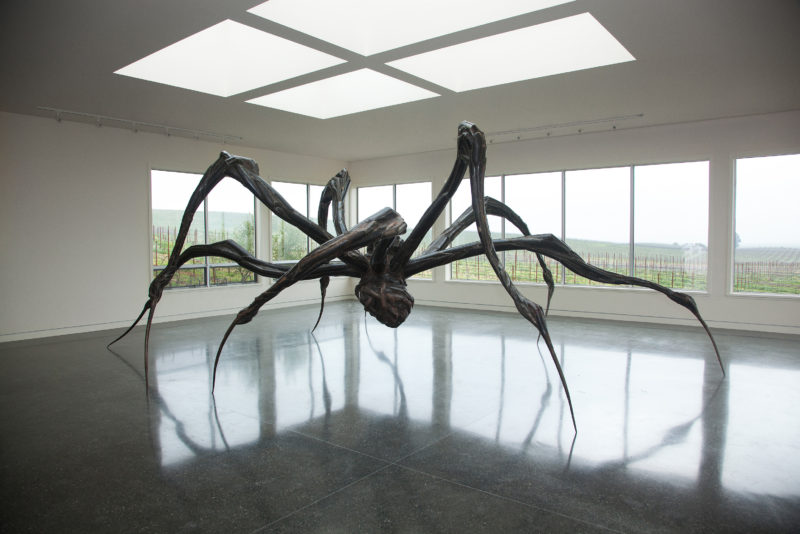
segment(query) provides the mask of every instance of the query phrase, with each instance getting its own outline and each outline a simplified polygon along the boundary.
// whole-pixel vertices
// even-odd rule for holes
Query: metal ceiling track
[[[37,110],[53,113],[55,118],[59,123],[63,120],[69,120],[77,122],[92,123],[99,127],[107,125],[109,126],[129,129],[134,132],[143,131],[162,133],[167,136],[176,135],[182,137],[192,138],[197,140],[204,139],[213,139],[221,141],[223,144],[240,142],[244,139],[239,136],[203,130],[196,130],[143,121],[139,121],[117,117],[56,108],[39,106]]]

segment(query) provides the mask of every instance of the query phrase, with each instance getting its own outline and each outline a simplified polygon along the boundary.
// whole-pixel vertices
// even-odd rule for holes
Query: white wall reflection
[[[722,483],[726,489],[747,493],[767,494],[777,496],[797,496],[800,492],[800,456],[798,452],[800,437],[800,371],[733,363],[729,369],[730,392],[729,409],[729,419],[722,477]]]
[[[341,325],[321,325],[312,336],[307,330],[293,331],[276,335],[273,349],[275,370],[275,423],[277,431],[324,415],[328,409],[332,411],[340,410],[344,405],[344,394],[345,350],[343,333]]]
[[[220,376],[220,381],[217,385],[217,400],[222,406],[232,407],[218,414],[210,396],[211,382],[210,370],[216,350],[209,345],[200,349],[185,350],[162,354],[154,361],[157,396],[151,402],[151,411],[155,412],[157,443],[162,465],[166,466],[186,461],[200,455],[252,443],[258,440],[260,431],[258,421],[258,360],[251,353],[251,345],[234,342],[231,347],[230,359],[234,361],[229,373]]]
[[[155,359],[151,385],[157,391],[150,404],[154,440],[164,466],[178,464],[209,453],[257,445],[281,432],[294,431],[315,435],[315,430],[324,427],[327,437],[363,427],[378,432],[375,421],[388,421],[402,427],[413,420],[415,431],[440,438],[449,434],[514,455],[530,455],[564,467],[623,470],[634,479],[653,479],[677,485],[696,485],[713,494],[729,491],[787,496],[800,495],[800,455],[796,455],[799,439],[800,371],[762,367],[732,361],[725,381],[707,351],[684,352],[672,342],[654,341],[655,349],[642,350],[639,341],[610,334],[595,344],[591,332],[554,335],[555,347],[570,386],[579,430],[576,438],[561,383],[543,342],[536,344],[534,331],[521,320],[504,329],[478,323],[468,325],[431,315],[431,321],[411,320],[400,329],[390,329],[359,313],[340,323],[323,323],[312,337],[306,324],[274,330],[264,329],[234,338],[227,343],[217,378],[216,405],[209,392],[216,343],[187,350],[170,350],[167,342]]]
[[[416,420],[427,422],[431,421],[433,381],[433,367],[432,330],[428,327],[409,325],[399,329],[387,328],[371,318],[365,322],[359,322],[359,338],[360,358],[359,362],[360,378],[358,402],[360,409],[388,415],[401,415]]]

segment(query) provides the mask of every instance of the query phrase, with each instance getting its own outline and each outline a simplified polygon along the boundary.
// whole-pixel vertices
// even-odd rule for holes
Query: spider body
[[[506,205],[484,195],[484,175],[486,159],[486,143],[483,133],[474,124],[465,121],[459,125],[456,158],[451,172],[441,190],[404,241],[400,236],[406,233],[406,224],[395,210],[386,207],[348,230],[344,213],[345,199],[350,180],[345,169],[329,181],[321,195],[316,223],[294,210],[279,193],[258,175],[258,165],[252,160],[223,153],[206,171],[189,201],[167,264],[151,283],[146,303],[134,323],[109,346],[128,334],[147,311],[148,315],[145,337],[144,364],[147,378],[149,334],[155,309],[172,277],[180,266],[196,257],[211,256],[224,257],[259,275],[275,279],[274,283],[237,314],[222,338],[214,363],[212,389],[224,344],[236,326],[250,322],[262,306],[288,287],[301,280],[319,279],[322,296],[320,318],[324,309],[325,292],[331,276],[358,277],[355,294],[365,310],[386,326],[394,328],[402,324],[411,312],[415,300],[407,288],[406,279],[420,272],[470,257],[485,255],[500,282],[519,311],[537,330],[547,347],[562,384],[575,428],[575,417],[567,382],[547,329],[544,309],[523,295],[513,283],[498,257],[497,250],[527,250],[536,254],[548,287],[547,310],[554,290],[554,282],[543,256],[554,259],[579,275],[598,282],[646,287],[662,293],[694,315],[708,334],[720,366],[724,370],[716,344],[692,297],[650,281],[603,270],[587,263],[561,240],[549,234],[531,235],[524,221]],[[236,243],[228,240],[208,245],[196,245],[182,251],[195,212],[212,189],[225,177],[232,177],[249,190],[277,216],[298,228],[321,245],[293,264],[265,262],[254,257]],[[473,204],[418,256],[411,258],[456,191],[468,170]],[[523,237],[498,240],[492,239],[486,215],[501,216],[519,229]],[[479,242],[450,247],[455,238],[474,222],[477,226]],[[333,210],[334,237],[326,227],[330,206]]]
[[[401,273],[391,272],[385,272],[379,273],[369,270],[360,280],[355,289],[355,295],[364,307],[366,311],[384,325],[395,328],[401,325],[411,312],[414,302],[413,296],[408,292],[406,282]]]

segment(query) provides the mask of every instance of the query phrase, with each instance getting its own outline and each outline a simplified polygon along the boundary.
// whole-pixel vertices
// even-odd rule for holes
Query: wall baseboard
[[[581,318],[627,322],[632,322],[678,326],[701,327],[695,318],[690,316],[685,318],[668,316],[627,314],[607,312],[598,312],[579,310],[570,310],[551,307],[550,316]],[[771,333],[795,335],[800,335],[800,328],[792,325],[779,325],[768,323],[763,323],[707,320],[709,328],[733,331],[745,331],[749,333]],[[492,311],[519,314],[513,304],[503,305],[425,300],[417,299],[416,304],[421,305],[435,307]]]

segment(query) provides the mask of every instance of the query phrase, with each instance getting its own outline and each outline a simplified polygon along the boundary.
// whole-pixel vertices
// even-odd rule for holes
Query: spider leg
[[[451,173],[438,195],[424,213],[415,227],[392,258],[390,266],[390,270],[397,271],[403,269],[408,261],[436,220],[443,211],[450,200],[455,193],[468,167],[470,156],[470,132],[471,124],[465,121],[460,124],[458,128],[457,156]]]
[[[489,228],[484,197],[484,184],[486,153],[486,142],[482,131],[476,125],[469,125],[469,136],[465,138],[465,143],[469,144],[470,153],[469,170],[472,199],[472,207],[475,217],[481,247],[496,275],[511,298],[520,314],[524,317],[536,328],[546,344],[561,381],[568,404],[575,433],[577,429],[571,397],[564,374],[554,348],[546,325],[544,313],[542,307],[523,296],[513,283],[510,277],[501,264],[494,245]]]
[[[175,241],[166,266],[151,283],[148,292],[148,299],[144,309],[149,309],[148,324],[145,342],[145,365],[147,361],[148,345],[150,327],[155,308],[167,286],[181,264],[182,250],[196,211],[210,192],[224,177],[231,177],[239,182],[250,191],[277,216],[295,226],[318,243],[324,243],[333,237],[326,230],[292,208],[280,194],[258,175],[258,166],[253,160],[235,156],[223,151],[215,162],[210,165],[203,175],[187,203]],[[367,269],[368,263],[365,257],[356,250],[345,250],[340,257],[342,261],[362,272]],[[143,312],[128,330],[121,336],[112,342],[112,344],[126,335],[141,319]]]
[[[350,176],[345,168],[330,180],[321,193],[318,211],[318,223],[322,228],[326,228],[329,206],[333,205],[333,221],[338,236],[348,231],[347,230],[344,214],[344,202],[350,183]]]
[[[259,275],[271,278],[278,278],[282,276],[291,268],[292,264],[275,264],[258,260],[239,244],[231,240],[227,240],[207,245],[195,245],[186,249],[178,258],[175,271],[162,270],[152,283],[165,288],[179,268],[193,258],[209,256],[224,257]],[[138,323],[146,311],[150,311],[148,316],[145,337],[144,364],[146,382],[149,357],[149,334],[158,299],[151,298],[147,300],[141,312],[134,322],[124,333],[108,344],[107,348],[126,336]],[[360,271],[345,264],[333,263],[334,264],[321,265],[307,273],[306,279],[321,278],[327,278],[331,275],[360,276]]]
[[[606,271],[587,263],[564,242],[551,234],[541,234],[517,238],[495,240],[494,245],[497,250],[505,251],[512,250],[526,250],[540,253],[557,261],[576,274],[597,282],[620,285],[632,285],[652,289],[663,294],[692,313],[704,329],[712,344],[723,375],[725,371],[718,347],[708,326],[702,317],[694,299],[689,295],[671,289],[651,281],[639,278]],[[409,262],[405,274],[411,276],[419,272],[462,259],[479,255],[484,252],[482,244],[477,242],[450,248],[439,252],[424,255]]]
[[[426,249],[425,253],[440,251],[448,247],[452,241],[476,220],[475,213],[472,207],[469,207],[444,231]],[[491,197],[484,197],[485,206],[487,214],[503,217],[514,225],[525,236],[531,235],[527,225],[518,214],[505,204]],[[545,310],[545,315],[549,314],[549,309],[555,286],[551,271],[546,264],[542,254],[536,253],[537,260],[542,268],[543,277],[548,287],[547,303]]]
[[[288,202],[258,174],[258,166],[253,160],[231,155],[223,151],[215,162],[207,169],[189,200],[167,264],[162,273],[166,273],[163,278],[157,277],[150,286],[150,297],[155,301],[159,300],[166,285],[163,280],[169,280],[177,269],[183,247],[195,212],[212,189],[225,177],[230,177],[241,183],[247,189],[278,217],[295,226],[318,243],[324,243],[333,237],[326,230],[306,217],[290,206]],[[345,263],[366,270],[368,263],[365,257],[355,251],[348,251],[340,257]]]
[[[350,184],[350,176],[345,168],[330,180],[321,193],[318,210],[318,223],[321,227],[326,229],[329,205],[333,202],[333,222],[338,236],[348,231],[347,229],[344,217],[344,200]],[[320,310],[317,320],[311,331],[312,332],[316,329],[322,317],[324,309],[326,291],[330,280],[329,277],[320,277],[320,291],[321,295]]]
[[[150,307],[151,303],[149,299],[145,304],[142,310],[138,316],[130,326],[119,336],[112,341],[107,345],[107,349],[110,349],[111,346],[124,337],[136,326],[141,319],[145,313]]]
[[[301,280],[306,279],[313,270],[348,251],[359,248],[371,242],[404,234],[406,225],[402,218],[391,208],[384,209],[365,219],[349,231],[322,244],[300,260],[284,274],[268,289],[256,297],[251,304],[239,312],[225,333],[215,358],[212,382],[212,393],[215,385],[216,371],[222,350],[225,343],[233,330],[237,325],[249,323],[255,316],[260,308],[284,289]]]
[[[330,276],[323,276],[319,278],[320,285],[321,297],[320,309],[318,317],[311,331],[313,333],[319,324],[323,315],[326,291],[330,281]]]

